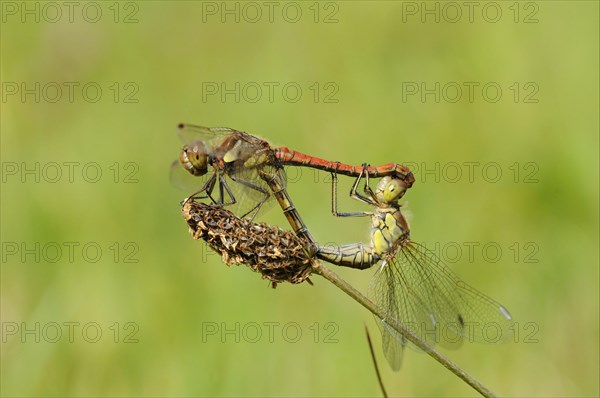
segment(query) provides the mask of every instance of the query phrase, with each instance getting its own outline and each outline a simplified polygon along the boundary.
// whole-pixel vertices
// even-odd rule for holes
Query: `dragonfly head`
[[[386,176],[381,179],[377,185],[376,189],[375,194],[378,200],[382,203],[390,204],[395,203],[403,196],[407,189],[407,185],[405,181],[397,178],[393,178]]]
[[[208,160],[209,162],[207,151],[205,146],[200,140],[191,145],[185,145],[181,152],[179,160],[183,167],[190,173],[195,176],[201,176],[207,173],[208,169]]]

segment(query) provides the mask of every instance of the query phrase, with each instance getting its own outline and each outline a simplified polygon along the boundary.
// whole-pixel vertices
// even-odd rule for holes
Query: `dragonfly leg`
[[[211,179],[210,184],[206,190],[207,194],[206,198],[210,198],[213,204],[223,205],[227,205],[235,203],[235,199],[232,199],[232,203],[224,203],[224,196],[223,187],[227,185],[224,179],[222,174],[220,173],[219,169],[215,169],[216,171],[216,177]],[[215,200],[212,195],[215,185],[215,184],[218,179],[218,185],[219,195],[218,200]]]
[[[368,164],[363,163],[361,173],[357,179],[350,193],[350,197],[354,199],[368,204],[374,206],[378,206],[375,196],[369,185],[369,179]],[[365,175],[365,184],[363,189],[365,193],[369,194],[369,198],[358,193],[358,188],[363,175]]]
[[[226,205],[232,205],[236,203],[237,203],[237,201],[231,190],[222,175],[220,175],[219,178],[219,185],[221,201],[221,204]],[[224,194],[223,190],[225,190],[225,192],[229,198],[230,202],[225,202],[224,198]]]
[[[338,212],[337,207],[337,173],[332,171],[332,214],[337,217],[351,217],[368,216],[372,215],[372,212]],[[360,180],[362,173],[361,173],[353,186],[353,191],[351,191],[351,196],[356,187]],[[337,169],[337,163],[336,166]]]
[[[366,172],[365,185],[363,189],[365,193],[369,195],[369,197],[373,202],[371,203],[377,203],[377,201],[375,195],[370,186],[369,181],[369,174],[368,170],[370,166],[365,163],[361,166],[363,166],[363,170],[367,170]]]
[[[219,185],[218,183],[219,197],[219,203],[223,205],[225,204],[224,199],[224,188],[223,188],[226,184],[224,180],[222,175],[219,173],[218,177]]]
[[[373,194],[372,197],[366,197],[358,193],[358,188],[363,177],[366,175],[365,192],[372,194],[368,182],[369,174],[367,170],[367,165],[364,163],[362,169],[351,189],[350,193],[350,197],[366,204],[377,207],[378,205]],[[334,215],[343,217],[362,216],[369,216],[373,214],[372,212],[364,212],[342,213],[337,212],[337,174],[332,173],[332,196],[335,207],[332,211]]]
[[[211,176],[206,182],[201,189],[195,192],[189,196],[186,200],[187,201],[194,199],[210,199],[213,204],[222,205],[232,205],[236,203],[236,200],[228,185],[221,174],[217,173]],[[218,178],[219,184],[219,198],[217,201],[212,195]],[[226,202],[224,193],[226,193],[229,198],[229,202]]]
[[[213,203],[217,203],[210,195],[214,186],[216,179],[215,173],[205,183],[201,189],[191,194],[184,202],[184,203],[190,200],[197,199],[205,199],[210,198]]]
[[[237,202],[235,197],[231,191],[222,174],[217,171],[215,175],[214,173],[208,181],[207,181],[202,189],[196,193],[205,192],[205,195],[194,196],[194,198],[206,199],[210,199],[213,204],[225,206],[232,205]],[[217,181],[218,180],[219,194],[218,201],[212,195]],[[229,197],[229,201],[226,201],[225,192]]]
[[[213,174],[209,180],[205,184],[202,189],[197,192],[194,196],[194,198],[203,199],[210,199],[213,204],[222,205],[222,199],[218,200],[215,200],[212,195],[217,179],[219,180],[219,185],[221,185],[221,175]],[[204,192],[201,196],[197,194]]]

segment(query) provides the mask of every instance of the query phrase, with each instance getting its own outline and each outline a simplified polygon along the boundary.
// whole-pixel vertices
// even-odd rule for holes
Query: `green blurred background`
[[[428,356],[408,350],[401,372],[391,372],[381,352],[379,334],[369,313],[323,279],[313,276],[314,286],[282,284],[275,290],[245,267],[227,267],[200,242],[191,240],[177,204],[186,195],[168,182],[169,165],[180,149],[175,127],[180,122],[233,127],[316,156],[353,163],[410,162],[418,179],[406,198],[414,240],[449,249],[445,260],[460,276],[510,309],[519,326],[519,342],[500,346],[471,344],[445,353],[495,392],[505,396],[598,396],[598,2],[581,1],[474,3],[472,17],[464,3],[414,2],[243,3],[154,1],[143,3],[74,3],[72,17],[66,4],[58,2],[58,11],[45,3],[3,2],[1,31],[2,137],[1,394],[14,396],[380,396],[362,324],[370,326],[386,386],[393,396],[460,396],[477,394]],[[343,243],[367,239],[368,219],[334,219],[330,214],[330,192],[325,173],[289,170],[289,190],[307,225],[319,241]],[[336,269],[343,277],[364,291],[374,270]],[[289,228],[275,207],[261,220]],[[486,260],[482,248],[487,244],[503,251],[496,261]],[[437,87],[439,98],[406,90]],[[467,244],[477,245],[472,259],[467,255]],[[348,200],[341,204],[348,209],[362,209]],[[346,192],[352,180],[344,179],[340,192]],[[494,86],[503,90],[495,103]],[[455,262],[453,248],[463,248]],[[72,100],[65,82],[74,86]],[[475,87],[470,101],[467,83]],[[93,102],[97,86],[103,93]],[[467,173],[473,161],[473,180]]]

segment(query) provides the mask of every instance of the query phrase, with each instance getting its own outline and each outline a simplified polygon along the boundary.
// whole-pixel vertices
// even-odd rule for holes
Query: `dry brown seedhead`
[[[211,248],[221,255],[224,262],[228,265],[237,264],[245,264],[255,271],[261,273],[264,278],[273,282],[273,288],[278,283],[287,281],[296,284],[306,280],[310,283],[309,277],[311,273],[311,261],[305,252],[306,243],[292,232],[264,223],[256,224],[244,219],[238,218],[231,212],[218,205],[213,205],[187,200],[182,207],[183,215],[189,226],[189,231],[193,238],[205,240]]]

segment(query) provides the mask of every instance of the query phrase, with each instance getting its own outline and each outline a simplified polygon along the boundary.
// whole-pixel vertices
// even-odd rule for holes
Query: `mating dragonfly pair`
[[[247,133],[228,128],[212,128],[183,124],[177,127],[184,145],[179,158],[171,167],[171,180],[176,185],[194,192],[185,200],[208,199],[216,204],[231,207],[238,216],[252,219],[276,198],[294,231],[310,245],[318,258],[336,265],[365,269],[375,264],[380,264],[370,284],[370,296],[384,311],[386,318],[378,319],[385,356],[393,369],[398,370],[401,365],[404,347],[410,345],[406,338],[393,329],[386,320],[393,319],[399,321],[428,343],[452,347],[459,346],[463,341],[496,342],[508,341],[513,323],[505,307],[465,283],[425,247],[411,240],[409,227],[398,202],[414,182],[414,176],[407,167],[394,163],[373,167],[365,165],[357,166],[323,160],[282,147],[272,147],[268,142]],[[286,189],[286,177],[284,166],[299,166],[332,172],[332,213],[338,217],[371,216],[370,244],[354,243],[338,247],[320,246],[314,239],[300,217]],[[370,206],[372,211],[345,213],[337,212],[337,183],[339,174],[356,178],[349,196]],[[380,178],[374,191],[369,184],[369,178]],[[360,182],[364,182],[363,193],[359,192]]]

